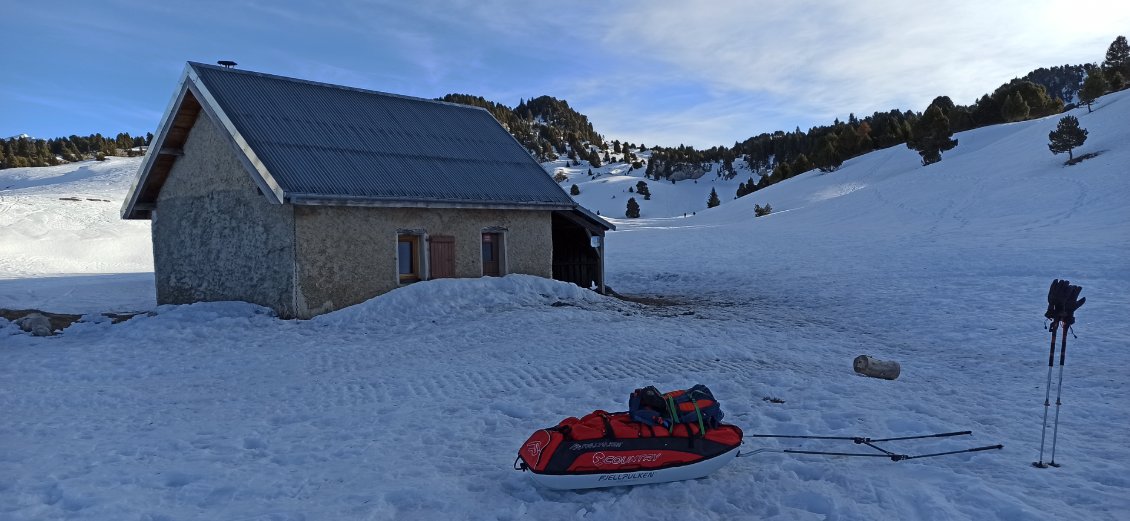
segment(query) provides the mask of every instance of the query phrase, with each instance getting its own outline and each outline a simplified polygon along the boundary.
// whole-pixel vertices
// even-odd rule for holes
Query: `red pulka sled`
[[[1000,444],[967,449],[912,455],[887,450],[876,443],[970,435],[969,431],[876,439],[866,437],[753,434],[749,437],[852,441],[855,445],[863,445],[877,452],[844,452],[780,449],[761,449],[740,453],[744,433],[739,427],[721,422],[723,414],[713,396],[705,386],[698,385],[687,390],[661,394],[653,387],[638,389],[632,393],[629,411],[612,413],[599,410],[580,418],[570,417],[553,426],[536,431],[523,444],[514,465],[515,470],[530,472],[536,482],[551,489],[583,489],[627,485],[651,484],[705,477],[736,458],[768,452],[815,455],[877,457],[899,461],[1004,448]]]
[[[661,394],[653,387],[638,389],[632,394],[629,412],[610,413],[598,410],[581,418],[567,418],[555,426],[537,431],[524,443],[515,462],[515,469],[531,472],[535,481],[544,486],[556,489],[579,489],[667,482],[704,477],[736,458],[743,434],[741,428],[721,422],[722,413],[708,388],[700,385],[687,390]]]

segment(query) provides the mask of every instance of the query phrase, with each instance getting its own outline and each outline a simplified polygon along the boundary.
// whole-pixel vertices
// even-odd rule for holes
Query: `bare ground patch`
[[[0,308],[0,317],[10,321],[14,322],[33,313],[37,313],[47,317],[51,325],[52,331],[59,331],[65,329],[81,319],[83,315],[76,314],[56,313],[34,309],[8,309]],[[129,312],[125,313],[101,313],[101,315],[110,319],[112,324],[116,324],[122,322],[140,314],[144,314],[144,312]]]

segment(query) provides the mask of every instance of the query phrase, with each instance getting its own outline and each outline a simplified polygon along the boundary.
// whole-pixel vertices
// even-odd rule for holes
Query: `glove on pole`
[[[1059,467],[1055,460],[1055,454],[1058,430],[1058,424],[1061,401],[1062,387],[1068,331],[1075,321],[1074,312],[1085,303],[1086,298],[1078,298],[1081,292],[1081,286],[1068,285],[1060,305],[1060,317],[1062,332],[1059,375],[1057,387],[1057,398],[1056,405],[1057,409],[1054,422],[1053,433],[1053,443],[1049,465]]]
[[[1045,403],[1045,409],[1042,427],[1040,458],[1038,462],[1032,464],[1037,467],[1060,466],[1054,462],[1054,457],[1058,431],[1058,422],[1061,403],[1063,370],[1065,362],[1067,336],[1069,329],[1074,322],[1074,312],[1085,303],[1086,298],[1078,299],[1081,290],[1081,286],[1073,286],[1066,280],[1054,279],[1051,285],[1048,296],[1048,308],[1044,316],[1052,321],[1050,329],[1052,335],[1049,354],[1048,375],[1046,384]],[[1046,422],[1050,405],[1050,393],[1051,377],[1054,364],[1055,345],[1057,332],[1060,327],[1064,328],[1061,343],[1061,350],[1059,380],[1057,387],[1057,410],[1054,422],[1053,433],[1053,442],[1051,462],[1046,465],[1042,460],[1046,437]]]

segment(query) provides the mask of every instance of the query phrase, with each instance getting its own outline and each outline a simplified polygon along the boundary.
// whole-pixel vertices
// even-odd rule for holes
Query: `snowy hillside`
[[[121,221],[119,214],[124,196],[140,164],[139,158],[108,158],[105,162],[90,161],[53,167],[0,169],[0,308],[39,308],[57,312],[118,311],[148,309],[154,306],[150,233],[148,221]],[[131,288],[128,293],[120,292],[122,285]],[[107,294],[117,295],[107,300]]]
[[[735,162],[734,168],[737,174],[728,180],[719,174],[720,164],[713,164],[714,170],[695,180],[684,180],[673,183],[669,181],[644,179],[644,169],[631,169],[629,164],[621,163],[605,164],[598,168],[590,168],[589,162],[581,162],[581,166],[569,166],[567,158],[542,164],[551,173],[563,172],[569,180],[559,183],[568,191],[575,183],[581,193],[573,198],[587,208],[607,218],[624,218],[628,199],[634,197],[641,209],[641,218],[692,216],[706,209],[711,190],[715,189],[722,204],[733,201],[739,185],[752,179],[756,181],[761,177],[750,170],[743,160]],[[641,181],[645,182],[651,195],[650,201],[635,193],[636,184]],[[637,154],[644,160],[650,160],[650,151]]]
[[[530,276],[422,282],[311,321],[280,321],[261,308],[236,302],[167,306],[117,325],[92,317],[51,338],[26,337],[0,318],[0,519],[627,519],[719,519],[830,520],[915,519],[960,520],[1124,519],[1130,508],[1130,349],[1130,170],[1130,90],[1073,113],[1091,135],[1079,153],[1100,155],[1068,168],[1046,146],[1058,117],[966,131],[941,163],[922,168],[915,152],[899,146],[852,159],[834,174],[806,173],[734,201],[732,189],[717,189],[724,205],[703,212],[713,173],[696,183],[648,183],[654,196],[641,219],[616,219],[618,230],[608,236],[608,283],[621,293],[665,298],[670,306],[642,306]],[[764,453],[737,460],[706,478],[690,482],[578,492],[547,491],[510,467],[522,442],[535,430],[596,409],[623,410],[632,389],[651,384],[670,389],[707,383],[719,398],[727,419],[751,433],[886,437],[971,430],[973,437],[906,442],[896,448],[918,454],[1000,443],[1005,449],[909,461]],[[146,227],[113,219],[131,174],[125,160],[58,176],[49,185],[26,177],[50,171],[0,172],[0,186],[30,182],[2,193],[0,307],[33,307],[77,298],[93,309],[114,310],[151,296],[152,288],[120,274],[145,270],[149,253]],[[1042,328],[1048,283],[1068,277],[1088,298],[1069,341],[1055,469],[1037,469],[1049,335]],[[581,184],[581,201],[607,216],[622,215],[629,180],[611,173]],[[859,353],[902,363],[902,375],[893,382],[853,374],[851,361]],[[857,451],[831,442],[747,438],[745,448]],[[120,176],[108,193],[94,189],[102,174]],[[35,234],[34,225],[58,221],[59,234]],[[95,293],[80,284],[99,272],[103,283]],[[58,198],[111,198],[105,207]],[[775,212],[755,219],[753,205],[769,203]],[[698,205],[686,219],[675,202]]]

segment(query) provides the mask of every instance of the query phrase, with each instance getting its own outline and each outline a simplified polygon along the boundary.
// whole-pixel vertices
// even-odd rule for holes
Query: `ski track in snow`
[[[622,293],[667,297],[678,304],[653,308],[604,297],[567,285],[526,276],[421,283],[311,321],[282,321],[249,304],[144,305],[152,283],[135,258],[149,256],[147,226],[108,220],[71,233],[105,208],[58,200],[93,185],[116,213],[132,161],[110,162],[68,177],[63,166],[6,193],[0,205],[0,245],[17,236],[48,254],[61,241],[79,247],[37,260],[0,254],[0,307],[33,307],[70,298],[81,310],[153,309],[120,325],[93,318],[47,339],[28,337],[0,318],[0,519],[622,519],[626,518],[828,520],[901,519],[1123,519],[1130,510],[1130,390],[1130,321],[1130,213],[1127,209],[1130,93],[1104,97],[1093,114],[1074,112],[1092,133],[1084,150],[1104,153],[1071,168],[1046,152],[1046,135],[1059,118],[971,130],[940,164],[920,167],[915,153],[900,146],[853,159],[832,174],[807,173],[694,217],[624,220],[609,238],[609,284]],[[972,429],[974,436],[882,444],[891,451],[918,454],[1002,443],[1005,449],[910,461],[765,453],[740,459],[699,481],[575,492],[542,489],[510,466],[521,443],[535,430],[596,409],[624,410],[631,389],[650,384],[670,390],[705,382],[720,399],[728,420],[753,433],[888,437]],[[1067,276],[1089,297],[1069,342],[1056,459],[1063,468],[1039,470],[1029,466],[1038,456],[1049,335],[1041,327],[1047,284]],[[859,353],[901,362],[903,375],[893,382],[853,375],[850,362]],[[851,442],[750,439],[744,448],[857,451]],[[28,226],[47,223],[66,234],[33,236]],[[753,204],[772,203],[775,213],[754,220]],[[116,237],[110,252],[95,244],[100,237]],[[654,203],[672,192],[653,186]]]

